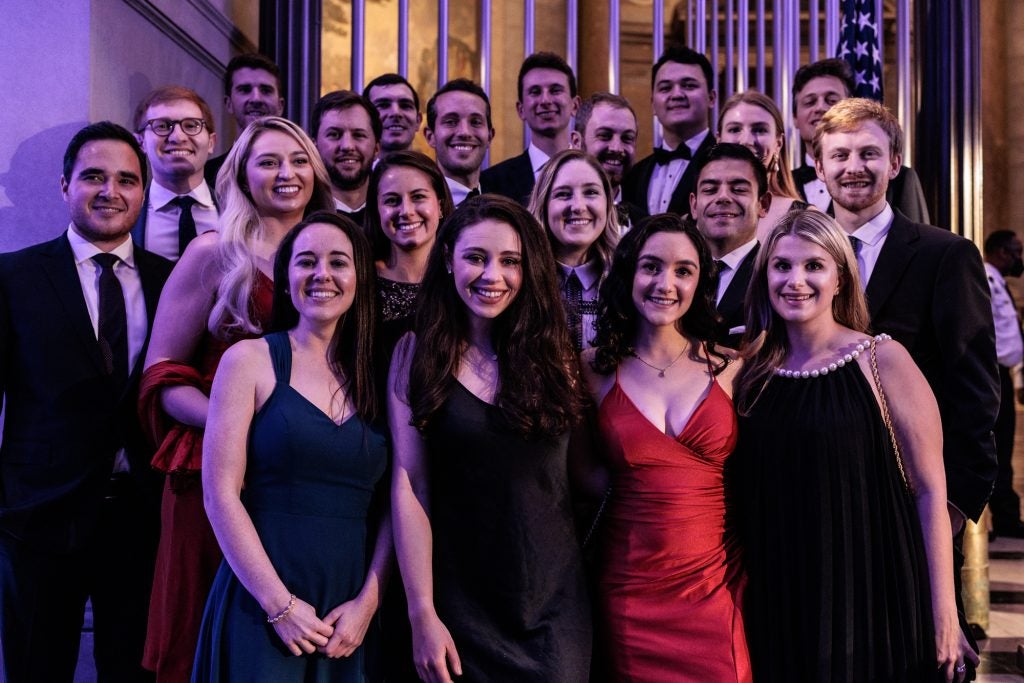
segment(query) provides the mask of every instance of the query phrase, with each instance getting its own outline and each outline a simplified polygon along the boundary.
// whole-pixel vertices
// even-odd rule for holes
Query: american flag
[[[854,96],[872,98],[880,102],[883,98],[882,56],[879,51],[878,40],[881,29],[881,18],[876,14],[876,0],[841,0],[842,19],[837,57],[846,60],[853,69],[856,81]]]

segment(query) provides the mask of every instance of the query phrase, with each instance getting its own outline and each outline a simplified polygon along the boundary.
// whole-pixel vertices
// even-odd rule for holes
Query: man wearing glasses
[[[137,138],[147,157],[152,171],[152,181],[146,192],[145,203],[131,234],[135,242],[150,251],[172,260],[177,260],[189,242],[198,234],[218,229],[218,211],[211,188],[204,179],[204,167],[216,143],[212,113],[205,101],[195,91],[179,86],[166,86],[150,92],[136,107],[133,125]]]

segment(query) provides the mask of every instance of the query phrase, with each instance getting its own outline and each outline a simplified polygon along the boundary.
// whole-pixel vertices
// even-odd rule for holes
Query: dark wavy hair
[[[329,361],[332,371],[342,378],[342,387],[348,394],[358,414],[367,422],[373,422],[381,413],[373,374],[374,352],[376,273],[368,243],[360,227],[350,219],[332,210],[323,210],[312,213],[288,232],[281,242],[274,263],[274,281],[271,331],[290,330],[298,324],[299,315],[292,302],[289,292],[288,273],[295,242],[300,234],[311,225],[324,224],[336,227],[349,238],[353,249],[353,265],[356,276],[356,289],[352,305],[339,321],[330,344]]]
[[[431,158],[421,153],[412,150],[392,152],[382,156],[371,173],[368,183],[366,206],[364,216],[364,227],[366,235],[370,241],[374,259],[387,261],[393,244],[383,230],[378,203],[379,189],[382,176],[389,170],[399,167],[407,167],[419,171],[427,176],[438,200],[440,209],[439,220],[454,213],[454,204],[446,182],[440,170]]]
[[[653,235],[663,232],[679,233],[688,237],[697,251],[699,264],[698,281],[690,307],[676,323],[678,331],[691,342],[689,357],[700,361],[700,341],[705,343],[709,354],[721,359],[714,369],[716,374],[725,368],[727,357],[715,349],[715,340],[724,338],[725,326],[715,307],[717,280],[710,251],[692,218],[666,213],[651,216],[642,220],[620,240],[609,273],[601,287],[596,327],[595,356],[592,365],[595,372],[606,375],[614,371],[623,358],[629,355],[637,333],[639,314],[632,300],[633,284],[640,254],[645,244]]]
[[[556,267],[547,236],[531,215],[520,204],[489,193],[466,201],[441,225],[421,287],[415,324],[416,344],[410,367],[408,393],[413,426],[428,436],[431,424],[454,386],[469,333],[468,315],[446,266],[463,230],[489,220],[512,226],[520,239],[522,282],[518,294],[492,325],[492,343],[498,357],[498,384],[495,401],[506,427],[528,438],[539,439],[559,436],[577,424],[582,414],[584,400],[576,355],[567,328],[556,281]]]

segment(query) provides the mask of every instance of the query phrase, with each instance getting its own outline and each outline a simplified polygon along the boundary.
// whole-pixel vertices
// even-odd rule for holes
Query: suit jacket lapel
[[[149,202],[150,200],[150,190],[147,186],[144,197],[142,208],[135,224],[131,230],[131,235],[134,243],[144,247],[145,243],[145,236]]]
[[[753,271],[753,265],[760,247],[758,242],[739,265],[717,308],[720,314],[729,326],[733,327],[743,324],[742,310],[746,294]]]
[[[914,255],[913,243],[918,238],[919,230],[900,212],[894,209],[894,218],[866,288],[866,293],[870,317],[873,321],[898,284],[907,265]]]
[[[55,294],[64,312],[65,318],[76,336],[86,349],[86,353],[102,374],[106,372],[94,329],[87,308],[81,282],[74,260],[74,256],[66,235],[62,235],[50,243],[49,258],[43,260],[43,267],[54,288]]]

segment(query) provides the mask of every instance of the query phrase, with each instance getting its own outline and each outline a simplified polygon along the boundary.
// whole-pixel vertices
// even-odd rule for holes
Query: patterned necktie
[[[98,289],[98,340],[107,373],[112,377],[116,386],[120,388],[126,383],[128,375],[128,334],[125,301],[122,287],[114,271],[114,265],[121,260],[115,254],[102,253],[91,257],[101,268]]]
[[[180,258],[189,242],[193,240],[197,235],[196,226],[192,212],[192,208],[198,201],[191,196],[185,195],[176,197],[171,203],[179,207],[180,211],[178,230],[178,254]]]
[[[582,284],[574,269],[567,277],[564,285],[565,299],[569,332],[577,351],[581,351],[583,347],[582,304],[582,295],[583,289]]]

